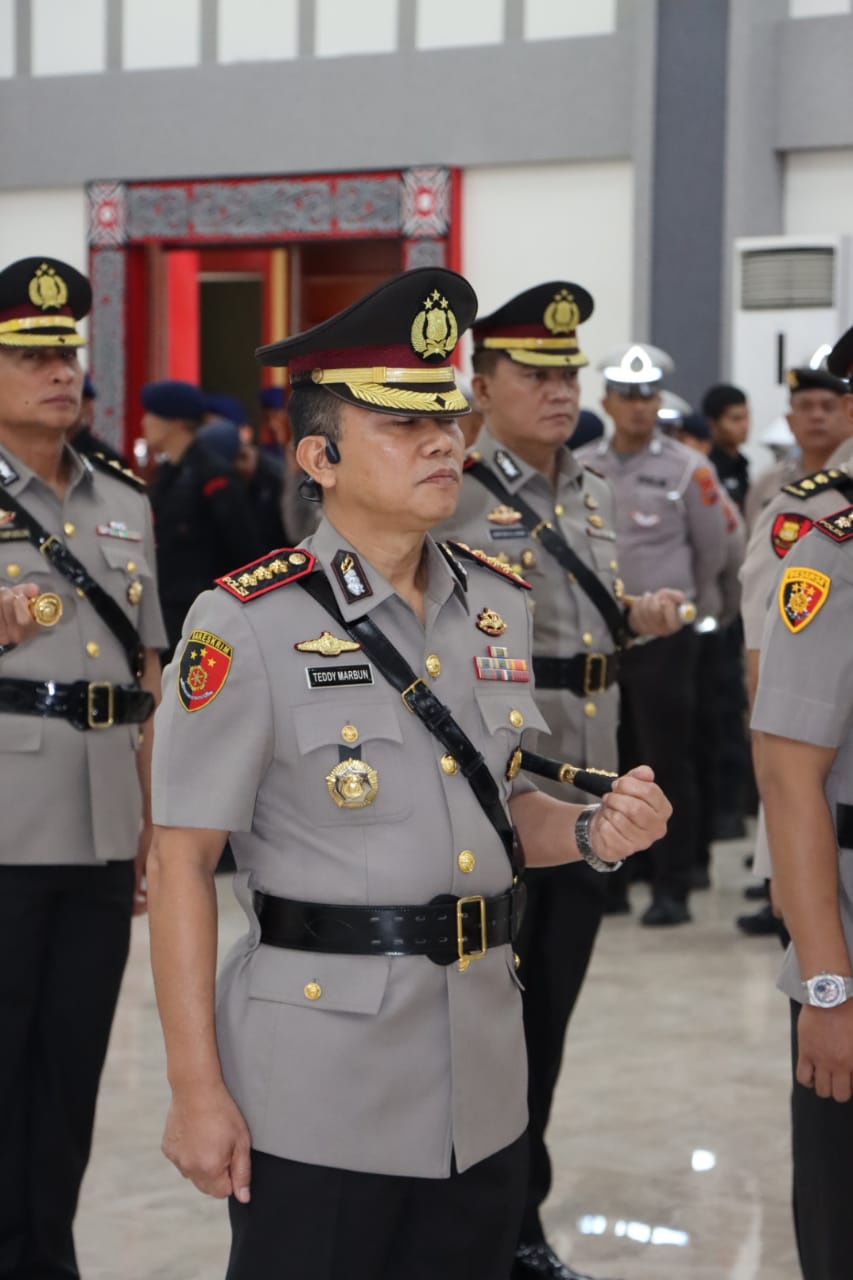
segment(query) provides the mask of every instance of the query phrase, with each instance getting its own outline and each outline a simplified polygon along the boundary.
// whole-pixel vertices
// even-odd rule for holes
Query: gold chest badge
[[[487,518],[490,523],[502,526],[508,526],[520,523],[522,520],[522,513],[512,508],[505,504],[501,504],[492,511],[488,513]]]
[[[502,635],[507,629],[507,625],[499,613],[485,607],[478,615],[476,624],[477,628],[489,636],[496,637]]]
[[[423,306],[413,321],[410,333],[410,341],[415,352],[425,360],[435,357],[443,358],[453,351],[458,337],[458,326],[456,318],[446,298],[441,295],[438,290],[434,290],[424,301]]]
[[[355,652],[361,649],[361,644],[351,640],[340,639],[325,629],[318,638],[295,643],[294,648],[299,652],[316,653],[329,658],[339,656],[343,653]]]
[[[373,802],[378,792],[378,773],[365,761],[351,757],[342,761],[332,769],[325,779],[329,793],[334,803],[340,808],[365,808]]]

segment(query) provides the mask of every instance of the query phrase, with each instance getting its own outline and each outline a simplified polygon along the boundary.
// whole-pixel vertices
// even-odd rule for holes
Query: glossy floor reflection
[[[545,1214],[553,1243],[562,1255],[601,1280],[799,1280],[790,1222],[789,1188],[787,1007],[773,986],[781,949],[773,939],[747,939],[737,933],[732,918],[751,907],[742,900],[744,841],[715,846],[712,890],[693,897],[694,924],[669,931],[641,929],[633,916],[607,919],[572,1028],[551,1129],[556,1183]],[[162,1049],[148,967],[146,926],[136,922],[131,958],[104,1077],[94,1151],[78,1216],[77,1240],[84,1280],[222,1280],[228,1237],[225,1207],[196,1193],[160,1156],[159,1144],[167,1097]],[[222,945],[242,931],[243,917],[225,884],[220,884]],[[635,903],[642,908],[647,892],[638,887]]]

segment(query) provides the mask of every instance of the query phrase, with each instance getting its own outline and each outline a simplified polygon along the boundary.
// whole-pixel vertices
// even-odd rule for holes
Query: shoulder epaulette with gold
[[[304,550],[283,548],[269,553],[265,556],[215,580],[217,584],[243,603],[247,603],[264,594],[296,580],[311,572],[315,564],[315,557]]]
[[[491,556],[480,550],[471,548],[466,544],[450,540],[446,543],[452,553],[480,564],[520,587],[528,590],[532,589],[531,584],[514,572],[495,557]]]
[[[466,455],[463,464],[463,472],[468,470],[476,463],[482,461],[482,456],[478,451],[474,450]]]
[[[147,484],[130,469],[124,467],[116,460],[107,458],[104,454],[98,452],[86,455],[91,464],[99,470],[130,486],[138,492],[143,493],[147,491]]]
[[[853,478],[846,470],[837,468],[830,468],[809,474],[783,486],[782,492],[801,499],[807,499],[830,489],[842,489],[847,485],[853,486]]]
[[[849,506],[830,516],[815,522],[812,527],[837,542],[845,542],[853,538],[853,506]]]

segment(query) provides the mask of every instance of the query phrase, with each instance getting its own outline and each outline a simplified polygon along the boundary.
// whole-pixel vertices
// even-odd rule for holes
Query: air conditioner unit
[[[807,364],[822,344],[832,344],[853,322],[853,237],[831,235],[739,238],[735,240],[731,380],[748,394],[752,411],[751,446],[757,445],[769,424],[786,413],[788,405],[787,368]]]

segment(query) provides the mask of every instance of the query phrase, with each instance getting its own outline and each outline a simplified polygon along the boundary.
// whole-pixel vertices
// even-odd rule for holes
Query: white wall
[[[526,39],[548,39],[611,33],[617,29],[616,0],[525,0],[524,33]]]
[[[31,0],[32,28],[32,73],[37,76],[103,72],[106,64],[106,19],[105,0],[74,0],[73,5],[66,0]]]
[[[123,0],[123,39],[122,64],[125,70],[148,69],[197,65],[200,59],[200,0]]]
[[[8,77],[14,74],[15,67],[15,0],[0,0],[0,77]]]
[[[315,53],[319,58],[371,53],[390,53],[397,47],[397,0],[315,0]]]
[[[788,153],[785,158],[784,179],[784,227],[787,234],[828,233],[853,234],[853,148]]]
[[[463,185],[463,271],[478,293],[481,314],[489,313],[516,293],[550,279],[567,279],[586,287],[596,300],[594,314],[579,330],[579,341],[593,368],[609,348],[632,339],[633,221],[634,170],[630,162],[586,163],[494,167],[465,170]],[[582,401],[587,407],[596,408],[601,386],[600,376],[590,370],[581,373]]]
[[[278,0],[270,6],[269,0],[219,0],[218,61],[225,63],[292,58],[297,55],[297,0]]]
[[[86,273],[88,269],[86,237],[88,212],[85,192],[78,187],[0,192],[0,245],[2,249],[0,269],[21,258],[44,255],[58,258]]]
[[[842,14],[851,12],[851,0],[789,0],[789,13],[791,18],[810,18],[820,16]]]
[[[504,38],[504,0],[466,0],[462,3],[457,0],[417,0],[416,33],[416,48],[423,49],[488,45],[502,42]]]

